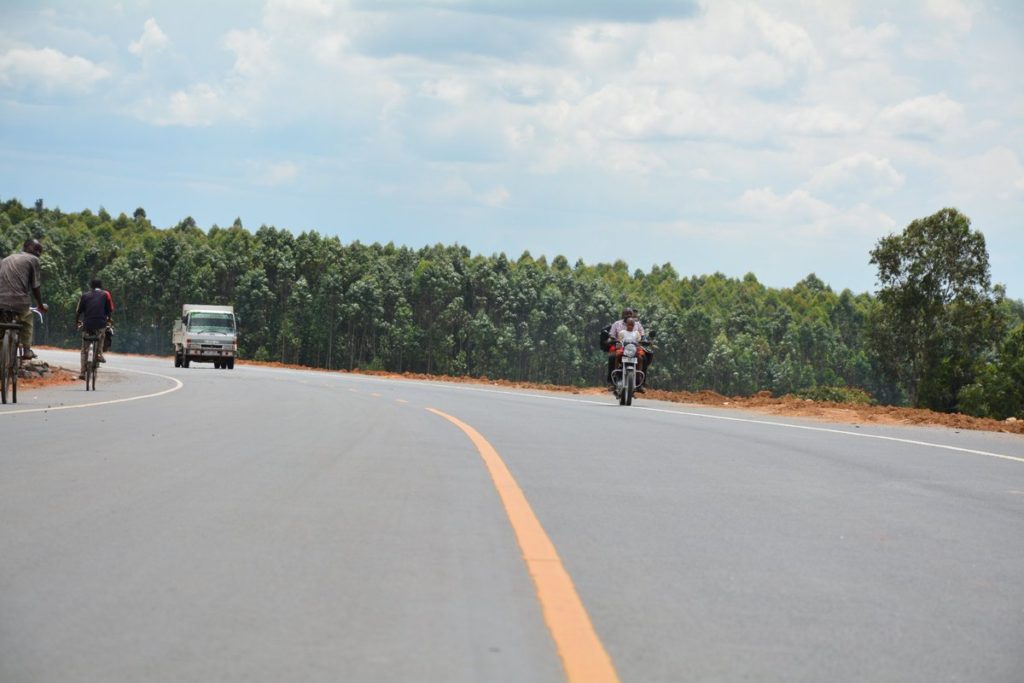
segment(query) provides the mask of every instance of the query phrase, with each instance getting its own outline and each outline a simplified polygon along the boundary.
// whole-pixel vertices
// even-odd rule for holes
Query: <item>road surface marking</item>
[[[22,409],[6,411],[0,411],[0,415],[18,414],[87,408],[121,403],[158,397],[177,391],[183,387],[183,383],[176,378],[160,374],[136,370],[130,370],[122,368],[117,368],[116,372],[126,372],[153,376],[172,381],[177,385],[166,390],[146,395],[130,397],[97,402],[71,405],[56,406],[41,408]]]
[[[567,679],[571,683],[617,683],[619,679],[610,658],[599,639],[571,580],[561,561],[553,544],[533,512],[521,489],[494,448],[474,429],[456,418],[432,408],[426,409],[451,422],[462,430],[475,445],[489,472],[503,504],[535,586],[544,617],[563,663]]]
[[[838,429],[752,419],[713,415],[683,411],[643,407],[639,407],[640,410],[731,421],[811,431],[839,434],[848,436],[882,440],[980,455],[1024,463],[1024,457],[1013,456],[985,451],[923,441],[843,430]]]
[[[637,410],[700,418],[719,420],[836,434],[862,438],[875,439],[978,455],[1024,463],[1024,457],[1014,456],[986,451],[924,441],[831,428],[755,419],[716,415],[711,414],[633,405],[632,409]],[[459,390],[491,393],[593,405],[611,405],[607,402],[576,398],[527,393],[523,393],[471,387],[451,387]],[[442,383],[428,382],[435,386],[448,386]]]
[[[708,419],[729,421],[835,434],[856,437],[894,442],[971,454],[1024,463],[1024,457],[1015,456],[924,441],[830,428],[754,419],[717,415],[679,410],[673,410],[635,405],[631,408],[637,410]],[[525,392],[517,392],[468,386],[427,380],[418,380],[423,385],[459,391],[466,391],[576,403],[588,405],[609,406],[609,402],[561,396],[555,396]],[[330,377],[340,381],[389,382],[397,380],[374,377],[345,375]]]
[[[396,402],[402,404],[407,404],[408,402],[407,400],[403,399],[395,399]]]

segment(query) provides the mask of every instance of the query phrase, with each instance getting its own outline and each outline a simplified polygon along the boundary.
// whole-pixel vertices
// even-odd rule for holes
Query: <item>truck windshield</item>
[[[211,313],[197,312],[190,315],[188,329],[194,332],[234,333],[234,323],[233,316],[228,313]]]

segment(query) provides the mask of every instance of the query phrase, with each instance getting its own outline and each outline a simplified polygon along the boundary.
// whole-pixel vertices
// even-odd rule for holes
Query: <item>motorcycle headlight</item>
[[[633,344],[627,344],[624,349],[623,355],[629,357],[635,357],[637,352],[637,347]]]

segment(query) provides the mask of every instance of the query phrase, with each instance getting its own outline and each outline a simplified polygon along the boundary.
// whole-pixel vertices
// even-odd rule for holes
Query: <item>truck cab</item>
[[[176,321],[172,333],[172,340],[175,356],[175,367],[189,367],[191,362],[210,362],[218,369],[233,369],[237,351],[237,323],[232,306],[184,304],[180,320]]]

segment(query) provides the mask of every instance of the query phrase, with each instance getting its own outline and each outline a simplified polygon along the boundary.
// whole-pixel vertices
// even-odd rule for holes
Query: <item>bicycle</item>
[[[84,370],[85,374],[86,390],[96,391],[96,380],[99,364],[99,352],[101,339],[101,335],[90,335],[82,338],[89,343],[86,349],[85,366]]]
[[[12,403],[17,403],[17,384],[19,365],[18,349],[20,344],[21,324],[17,319],[17,312],[9,310],[0,310],[0,330],[4,334],[0,346],[0,401],[5,405],[8,401],[8,394],[10,394]]]

